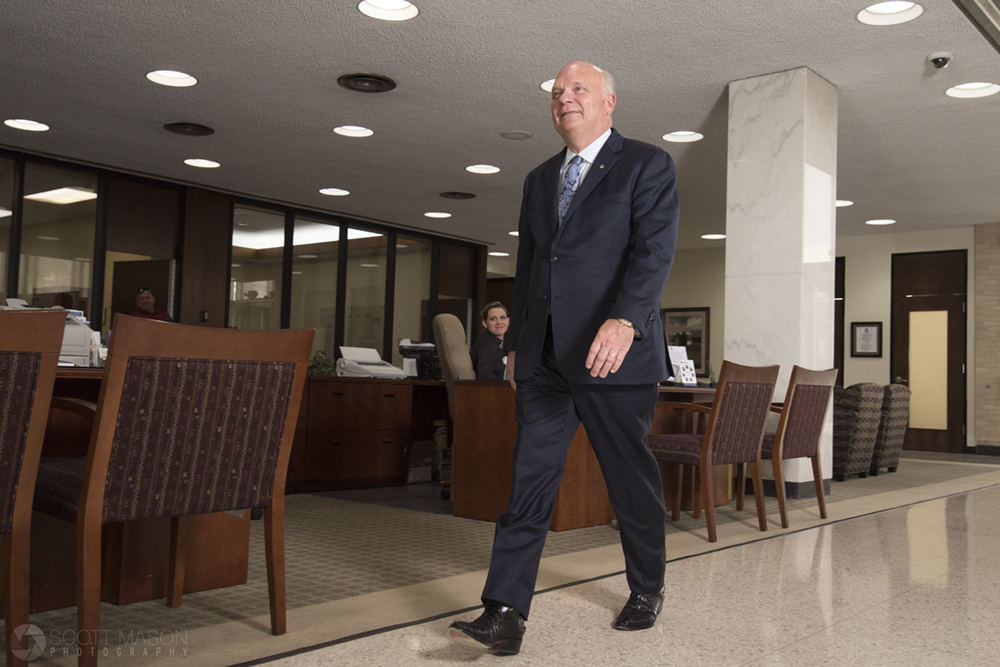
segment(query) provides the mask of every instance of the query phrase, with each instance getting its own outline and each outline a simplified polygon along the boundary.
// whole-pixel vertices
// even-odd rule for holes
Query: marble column
[[[735,82],[729,84],[729,116],[726,254],[725,359],[745,365],[779,364],[781,368],[774,400],[783,401],[793,364],[816,370],[833,367],[835,223],[837,127],[837,88],[805,67]],[[804,459],[787,461],[783,469],[793,497],[813,496],[811,465]],[[821,447],[824,478],[832,477],[832,409],[828,416]],[[763,472],[772,478],[769,463]]]

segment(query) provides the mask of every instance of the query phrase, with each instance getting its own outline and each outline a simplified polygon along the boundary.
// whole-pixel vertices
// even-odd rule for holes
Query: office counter
[[[455,516],[493,521],[506,509],[510,487],[512,453],[517,431],[514,409],[514,391],[507,382],[456,381],[455,386],[455,419],[452,452],[452,484]],[[551,530],[563,530],[605,524],[614,517],[600,468],[582,425],[577,431],[568,450],[565,470],[558,492]],[[714,388],[660,387],[661,401],[710,402],[714,395]],[[674,427],[665,411],[657,411],[651,432],[670,432]],[[721,494],[717,494],[717,504],[728,502],[725,466],[720,468],[718,480]],[[668,505],[676,474],[675,469],[663,471]],[[691,487],[689,479],[684,487]]]

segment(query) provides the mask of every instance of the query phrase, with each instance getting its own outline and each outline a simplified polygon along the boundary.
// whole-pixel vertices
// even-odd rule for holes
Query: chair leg
[[[6,647],[6,665],[11,666],[23,667],[28,664],[25,657],[30,646],[30,640],[22,628],[29,623],[29,563],[28,534],[15,526],[14,531],[2,536],[3,552],[2,610],[5,621]],[[17,628],[21,628],[20,639],[15,632]],[[15,649],[19,655],[14,654]]]
[[[189,530],[189,522],[188,517],[173,517],[171,521],[170,544],[170,559],[168,571],[167,594],[167,607],[177,607],[181,605],[185,582],[186,570],[186,560]]]
[[[707,527],[708,527],[709,542],[713,543],[717,541],[715,517],[714,496],[712,466],[698,466],[701,483],[701,496],[705,509]]]
[[[787,516],[786,503],[786,492],[784,483],[782,462],[780,458],[773,458],[772,463],[777,500],[778,499],[780,518],[782,528],[788,528],[789,524]]]
[[[738,463],[736,468],[737,488],[737,511],[742,511],[744,507],[745,493],[745,482],[746,478],[745,463]]]
[[[767,531],[767,522],[764,502],[763,485],[758,463],[754,461],[751,465],[751,472],[753,480],[753,486],[760,529],[762,531]]]
[[[693,471],[692,490],[692,517],[696,520],[700,519],[701,515],[701,509],[702,505],[701,500],[703,488],[700,474],[701,466],[697,466],[697,470],[692,469]]]
[[[265,545],[271,625],[272,635],[283,635],[286,631],[286,590],[283,512],[283,498],[277,498],[272,506],[264,509]]]
[[[671,512],[671,521],[679,521],[681,508],[684,473],[685,466],[677,463],[674,467],[676,470],[676,481]]]
[[[98,514],[97,520],[77,522],[76,576],[76,592],[78,627],[77,635],[79,667],[96,667],[98,663],[101,585],[101,522]]]
[[[823,481],[820,462],[818,452],[816,456],[811,457],[814,479],[821,518],[826,519],[827,517],[823,486]]]

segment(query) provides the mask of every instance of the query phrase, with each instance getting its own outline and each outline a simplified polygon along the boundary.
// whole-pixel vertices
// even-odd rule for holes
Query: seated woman
[[[476,379],[482,381],[504,381],[505,368],[503,346],[503,338],[508,326],[508,313],[505,307],[499,302],[488,303],[481,311],[482,325],[487,329],[473,344],[470,351],[471,360],[476,373]]]

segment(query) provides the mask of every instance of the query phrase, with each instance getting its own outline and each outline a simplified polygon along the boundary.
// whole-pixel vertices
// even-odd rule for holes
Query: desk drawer
[[[410,431],[412,387],[404,384],[314,382],[310,385],[308,416],[309,430],[337,430],[386,431],[395,430]]]
[[[305,480],[374,480],[378,478],[401,477],[404,484],[408,471],[408,439],[405,431],[341,431],[323,430],[309,432],[307,441]]]

